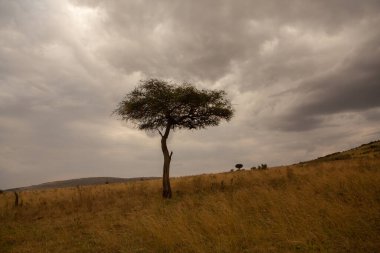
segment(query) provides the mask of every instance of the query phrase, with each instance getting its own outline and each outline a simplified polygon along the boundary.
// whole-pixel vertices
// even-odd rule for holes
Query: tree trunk
[[[167,138],[168,138],[171,126],[169,123],[166,128],[165,133],[164,135],[160,135],[162,136],[161,141],[161,146],[164,158],[163,173],[163,190],[162,194],[163,198],[169,199],[172,197],[172,193],[170,183],[169,172],[171,159],[173,152],[169,153],[167,146]]]

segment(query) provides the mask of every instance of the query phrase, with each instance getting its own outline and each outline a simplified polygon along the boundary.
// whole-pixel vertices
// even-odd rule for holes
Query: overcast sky
[[[349,148],[380,138],[380,1],[376,0],[276,0],[235,1],[219,0],[186,1],[152,0],[127,1],[101,0],[0,0],[0,188],[23,186],[57,180],[95,176],[133,177],[161,175],[163,159],[160,148],[160,136],[143,133],[110,115],[120,100],[143,79],[155,77],[177,82],[190,81],[200,88],[225,89],[235,108],[235,116],[229,123],[199,131],[177,131],[171,134],[169,148],[174,151],[170,175],[178,176],[231,170],[237,162],[248,168],[265,162],[270,166],[295,163]]]

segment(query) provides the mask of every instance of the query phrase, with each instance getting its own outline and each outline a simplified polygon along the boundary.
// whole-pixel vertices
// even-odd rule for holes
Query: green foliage
[[[226,93],[221,90],[199,90],[194,85],[187,83],[179,85],[156,79],[141,80],[141,84],[128,94],[125,97],[119,104],[114,113],[122,119],[136,124],[139,129],[144,130],[159,130],[164,129],[169,126],[172,128],[200,129],[209,126],[217,126],[223,118],[228,121],[233,117],[233,110],[230,102],[226,97]]]

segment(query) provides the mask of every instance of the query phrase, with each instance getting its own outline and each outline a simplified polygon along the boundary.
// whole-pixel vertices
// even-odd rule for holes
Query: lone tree
[[[167,141],[170,131],[176,129],[201,129],[210,126],[217,126],[222,119],[229,121],[233,115],[233,110],[230,102],[226,97],[226,93],[221,90],[200,90],[190,83],[186,83],[179,85],[162,80],[156,79],[148,79],[140,82],[139,86],[125,96],[113,113],[117,115],[123,120],[134,123],[140,130],[153,131],[157,131],[161,137],[161,148],[164,156],[163,173],[163,190],[162,194],[163,198],[171,198],[172,194],[169,177],[169,170],[173,152],[169,153],[167,145]]]
[[[243,164],[236,164],[235,167],[236,168],[239,170],[242,168],[243,168]]]

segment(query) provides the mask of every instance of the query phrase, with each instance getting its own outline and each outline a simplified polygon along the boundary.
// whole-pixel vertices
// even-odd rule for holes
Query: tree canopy
[[[157,130],[161,136],[161,148],[164,156],[163,175],[163,192],[162,196],[170,199],[172,195],[169,176],[169,170],[173,152],[169,153],[167,145],[167,140],[171,129],[183,129],[200,129],[209,126],[215,126],[219,124],[222,119],[229,121],[233,115],[232,107],[230,102],[226,97],[226,92],[219,90],[213,90],[197,89],[194,85],[187,83],[179,85],[156,79],[148,79],[141,82],[136,88],[126,95],[124,99],[120,102],[114,113],[120,116],[122,120],[129,121],[137,125],[139,129],[148,131]]]
[[[217,126],[223,118],[228,121],[234,116],[230,101],[226,98],[226,93],[221,90],[213,90],[197,89],[194,85],[187,83],[180,85],[157,79],[149,79],[143,81],[120,102],[114,113],[120,116],[122,120],[129,121],[137,125],[140,130],[161,130],[168,127],[172,128],[199,129],[209,126]]]

